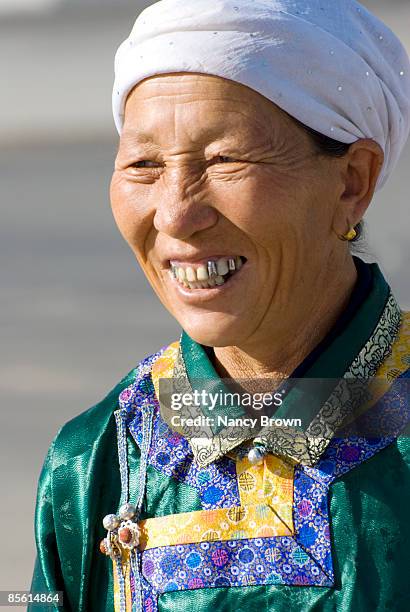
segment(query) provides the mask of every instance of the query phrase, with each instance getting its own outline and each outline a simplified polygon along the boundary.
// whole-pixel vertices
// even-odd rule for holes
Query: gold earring
[[[342,235],[339,236],[340,239],[344,241],[349,241],[349,242],[355,239],[357,235],[357,231],[353,228],[351,228],[346,234]]]

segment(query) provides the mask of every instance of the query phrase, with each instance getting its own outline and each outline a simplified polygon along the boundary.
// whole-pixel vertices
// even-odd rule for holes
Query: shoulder
[[[118,397],[122,390],[134,382],[138,367],[131,370],[98,402],[63,425],[58,432],[54,439],[49,452],[49,461],[54,469],[62,464],[66,464],[70,458],[81,455],[88,450],[98,441],[100,441],[105,432],[110,428],[111,421],[114,421],[114,413],[118,406]]]
[[[157,352],[146,357],[141,361],[120,380],[100,401],[66,423],[59,430],[50,448],[48,458],[48,466],[55,469],[62,465],[66,466],[71,459],[103,448],[108,444],[112,445],[116,434],[114,413],[119,407],[119,397],[124,390],[136,384],[140,378],[150,373],[153,364],[166,347],[163,347]]]

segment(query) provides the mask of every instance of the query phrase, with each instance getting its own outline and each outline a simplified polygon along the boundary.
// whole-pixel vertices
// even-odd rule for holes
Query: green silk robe
[[[174,588],[159,593],[156,602],[160,612],[175,612],[195,608],[197,612],[245,610],[285,612],[317,610],[330,611],[410,611],[410,529],[408,517],[410,505],[410,442],[406,436],[397,437],[368,459],[335,479],[328,491],[329,524],[334,580],[331,586],[271,583],[230,586]],[[114,413],[118,408],[119,396],[138,378],[138,368],[134,368],[97,404],[65,425],[58,433],[47,455],[39,482],[35,527],[38,552],[31,591],[64,591],[64,611],[83,612],[113,612],[113,570],[110,558],[100,553],[98,544],[105,534],[101,519],[118,508],[121,492]],[[326,347],[324,366],[335,363],[349,364],[372,335],[392,294],[376,265],[372,265],[372,287],[352,317]],[[144,507],[141,519],[160,517],[203,510],[204,502],[199,490],[187,482],[171,477],[150,463],[148,467]],[[133,436],[128,435],[127,441],[130,490],[136,489],[140,460],[140,448]],[[409,318],[404,317],[399,332],[401,366],[409,364],[410,329]],[[191,366],[189,351],[184,349],[188,374]],[[314,361],[312,367],[319,368],[323,352]],[[378,347],[375,341],[371,351],[377,353]],[[188,338],[190,349],[195,348],[193,341]]]

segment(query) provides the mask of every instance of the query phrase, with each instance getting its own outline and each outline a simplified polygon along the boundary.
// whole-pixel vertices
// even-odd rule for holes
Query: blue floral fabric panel
[[[137,444],[141,444],[142,413],[140,409],[141,403],[151,402],[155,407],[153,430],[153,438],[149,456],[149,464],[163,474],[193,487],[197,490],[200,497],[203,509],[226,508],[240,505],[239,491],[236,475],[235,461],[226,456],[204,468],[199,468],[194,461],[192,452],[188,441],[178,433],[171,430],[161,417],[150,374],[148,373],[138,377],[136,381],[122,392],[119,397],[120,407],[127,410],[128,416],[128,427]],[[149,368],[154,360],[152,356],[142,363],[142,367]]]
[[[200,588],[244,586],[266,584],[304,585],[331,586],[332,580],[302,547],[292,537],[282,537],[278,538],[260,538],[245,540],[233,540],[226,542],[204,542],[193,544],[162,547],[144,551],[142,570],[144,576],[158,593],[176,590]]]

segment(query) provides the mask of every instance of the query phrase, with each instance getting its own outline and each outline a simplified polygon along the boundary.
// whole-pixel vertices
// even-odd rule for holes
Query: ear
[[[342,176],[343,188],[340,196],[334,221],[334,228],[337,234],[343,234],[356,225],[361,221],[373,197],[377,181],[384,162],[384,154],[382,149],[373,139],[361,139],[351,145],[347,154],[342,159]]]

